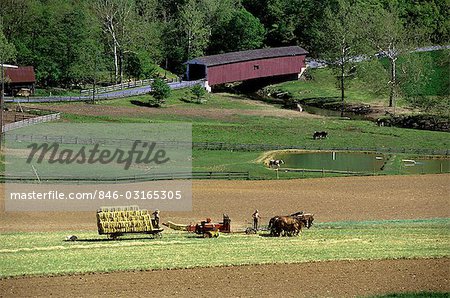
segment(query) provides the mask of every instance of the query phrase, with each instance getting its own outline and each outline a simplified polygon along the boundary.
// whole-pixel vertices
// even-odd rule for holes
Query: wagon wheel
[[[109,238],[113,240],[117,240],[118,238],[118,234],[109,234],[109,236],[108,234]]]
[[[160,232],[159,232],[155,234],[155,238],[162,238],[163,236],[164,235]]]

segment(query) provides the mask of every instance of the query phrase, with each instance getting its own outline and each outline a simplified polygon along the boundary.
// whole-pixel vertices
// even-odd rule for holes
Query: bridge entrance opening
[[[188,72],[189,80],[197,80],[206,78],[206,67],[205,65],[197,64],[188,64],[189,70]]]

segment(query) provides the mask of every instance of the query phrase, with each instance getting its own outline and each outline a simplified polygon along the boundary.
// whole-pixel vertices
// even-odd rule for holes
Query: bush
[[[171,92],[170,86],[163,80],[158,78],[153,81],[153,82],[151,86],[152,90],[150,93],[154,100],[153,100],[152,104],[159,107],[160,106],[165,103],[165,100],[170,96]]]
[[[192,95],[193,94],[196,101],[196,103],[201,103],[206,102],[206,100],[205,98],[207,94],[206,90],[200,85],[196,85],[191,88]]]

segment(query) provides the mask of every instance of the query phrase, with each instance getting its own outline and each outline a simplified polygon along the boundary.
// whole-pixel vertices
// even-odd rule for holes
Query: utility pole
[[[5,79],[5,75],[4,71],[5,69],[4,60],[0,52],[0,61],[1,69],[0,67],[1,77],[1,81],[0,102],[0,151],[3,147],[4,131],[3,132],[4,114],[4,99]],[[17,68],[17,66],[9,65],[6,66],[12,68]]]
[[[1,83],[0,102],[0,151],[3,147],[3,121],[4,101],[4,63],[3,59],[0,60],[1,66]]]
[[[92,100],[92,104],[95,104],[95,99],[96,85],[97,69],[97,52],[95,53],[94,66],[94,72],[93,89]]]

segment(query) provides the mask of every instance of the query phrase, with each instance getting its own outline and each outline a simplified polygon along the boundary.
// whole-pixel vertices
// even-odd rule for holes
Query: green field
[[[442,132],[407,129],[392,127],[378,127],[374,122],[351,120],[342,120],[338,118],[289,118],[253,115],[241,115],[237,113],[228,119],[216,119],[203,116],[184,115],[168,114],[158,114],[130,116],[84,116],[69,114],[62,115],[66,121],[81,123],[112,122],[119,123],[150,123],[173,122],[192,122],[193,128],[193,142],[222,142],[236,144],[264,144],[310,146],[316,148],[376,148],[380,147],[402,149],[447,149],[450,144],[448,133]],[[313,132],[324,130],[329,133],[329,138],[324,140],[313,140],[312,136]]]
[[[107,241],[105,236],[100,236],[93,232],[72,231],[41,233],[8,233],[0,234],[0,259],[1,277],[28,275],[43,275],[130,270],[139,270],[223,266],[252,264],[288,263],[335,260],[361,260],[415,258],[434,258],[450,256],[450,219],[435,219],[431,220],[414,220],[322,223],[316,224],[309,230],[305,230],[300,237],[285,237],[277,238],[240,234],[222,235],[216,239],[202,239],[193,234],[178,232],[165,232],[162,239],[151,239],[140,236],[125,236],[121,241]],[[77,235],[81,241],[64,242],[65,236],[71,233]]]
[[[264,111],[282,109],[278,107],[263,106],[260,102],[229,94],[210,94],[206,104],[189,103],[191,96],[189,88],[174,91],[163,107],[159,109],[161,113],[144,113],[115,116],[90,116],[70,114],[63,114],[63,121],[75,123],[170,123],[187,122],[192,123],[193,130],[192,135],[194,142],[221,142],[229,144],[268,144],[274,146],[297,146],[311,150],[336,149],[352,150],[352,148],[386,152],[390,151],[395,154],[382,174],[405,174],[400,165],[401,159],[412,159],[414,152],[418,150],[446,152],[450,145],[448,133],[390,127],[379,127],[373,122],[358,120],[344,120],[333,117],[324,118],[269,116],[264,115]],[[255,161],[265,153],[261,150],[252,152],[225,150],[216,151],[202,150],[193,150],[193,171],[249,171],[253,178],[273,179],[275,175],[273,171],[269,171],[262,163]],[[146,103],[149,96],[133,97],[100,102],[98,106],[131,107],[136,107],[136,102]],[[279,178],[306,177],[322,177],[320,174],[306,174],[282,173]],[[312,132],[326,130],[330,136],[323,140],[313,140]],[[315,84],[308,82],[285,83],[288,84]],[[140,107],[141,111],[156,109],[149,107]],[[184,108],[194,112],[181,113]],[[210,114],[202,114],[207,109]],[[223,116],[221,111],[229,113]],[[244,114],[249,111],[255,114]],[[71,105],[66,103],[56,105]]]

